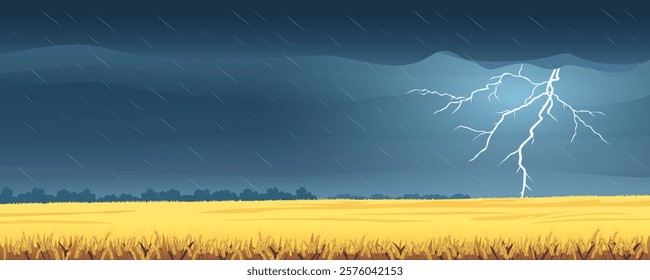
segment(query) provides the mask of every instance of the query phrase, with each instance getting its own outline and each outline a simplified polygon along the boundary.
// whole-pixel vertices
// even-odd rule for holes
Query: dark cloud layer
[[[334,55],[355,58],[381,63],[401,64],[414,62],[439,51],[451,51],[476,60],[527,60],[563,53],[571,53],[583,58],[610,63],[631,63],[648,60],[650,45],[647,28],[650,19],[643,4],[604,6],[574,2],[545,1],[537,4],[514,1],[479,1],[475,3],[460,1],[429,2],[413,4],[394,2],[389,4],[340,1],[318,3],[253,1],[229,3],[197,1],[188,1],[168,3],[163,1],[140,1],[120,2],[95,2],[27,4],[20,2],[5,5],[0,14],[2,49],[8,51],[55,44],[85,43],[144,54],[155,54],[169,56],[280,56],[284,53],[290,55]]]

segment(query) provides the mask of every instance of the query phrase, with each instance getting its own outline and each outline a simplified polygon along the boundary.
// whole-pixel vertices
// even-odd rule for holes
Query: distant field
[[[281,251],[283,258],[486,258],[539,258],[546,251],[545,259],[555,254],[557,258],[646,258],[650,228],[650,197],[644,196],[624,197],[578,197],[506,199],[420,200],[325,200],[303,201],[228,202],[74,203],[0,205],[0,258],[55,258],[55,254],[44,254],[46,250],[59,250],[57,258],[114,258],[135,259],[158,258],[243,258],[278,258]],[[106,252],[112,250],[132,251],[128,255]],[[298,255],[299,250],[312,251],[311,255]],[[233,252],[219,256],[228,246]],[[102,253],[89,253],[92,249]]]

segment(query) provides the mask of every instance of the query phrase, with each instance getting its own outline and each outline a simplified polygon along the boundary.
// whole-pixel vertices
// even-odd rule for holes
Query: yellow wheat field
[[[568,259],[601,258],[646,258],[648,236],[650,232],[650,196],[629,196],[624,197],[582,197],[440,200],[327,200],[303,201],[225,202],[60,203],[0,205],[0,259],[202,259],[206,258],[263,259],[287,258],[292,259],[395,259],[406,258],[429,259],[515,259],[563,258]]]

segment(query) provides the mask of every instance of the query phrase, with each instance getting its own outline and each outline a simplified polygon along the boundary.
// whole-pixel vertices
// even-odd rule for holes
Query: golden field
[[[622,196],[618,197],[574,197],[442,200],[344,200],[225,202],[159,202],[15,204],[0,205],[0,258],[9,259],[289,259],[576,259],[629,259],[648,258],[650,227],[650,196]]]

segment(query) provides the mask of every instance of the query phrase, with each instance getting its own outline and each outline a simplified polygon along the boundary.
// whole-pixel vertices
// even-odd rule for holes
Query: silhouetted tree
[[[159,192],[158,195],[160,200],[169,201],[180,201],[181,199],[181,195],[179,191],[174,189],[169,189],[171,190]]]
[[[421,196],[421,199],[448,199],[448,197],[444,195],[432,194],[428,195],[425,195]]]
[[[69,191],[65,189],[61,189],[63,190],[59,190],[56,194],[56,201],[59,202],[70,202],[74,201],[72,197],[72,193]]]
[[[215,200],[219,201],[226,200],[238,200],[238,198],[237,194],[232,192],[228,190],[222,190],[218,191],[215,191],[212,195],[212,199]]]
[[[102,197],[97,198],[96,202],[116,202],[121,200],[115,195],[113,194],[109,194],[111,195],[106,195]]]
[[[93,192],[92,194],[89,189],[85,189],[80,193],[78,195],[79,201],[82,202],[92,202],[96,201],[96,196]]]
[[[180,200],[183,201],[195,201],[194,196],[193,194],[184,194],[183,196],[182,194]]]
[[[123,201],[121,202],[128,201],[140,201],[141,199],[137,197],[130,194],[124,194],[124,193],[119,196],[119,201]]]
[[[9,203],[14,201],[13,192],[14,191],[7,187],[3,187],[3,188],[0,192],[0,203]]]
[[[468,195],[458,193],[453,195],[449,198],[456,199],[466,199],[471,197]]]
[[[43,203],[55,201],[55,197],[51,195],[46,195],[44,189],[40,188],[34,188],[31,192],[27,192],[23,194],[20,194],[16,196],[16,201],[19,202]]]
[[[64,189],[59,191],[58,191],[56,195],[56,201],[59,202],[95,202],[96,200],[96,196],[87,189],[84,189],[81,193],[73,192]]]
[[[279,188],[269,188],[266,193],[260,195],[259,199],[262,200],[290,200],[294,199],[293,195],[290,193],[283,192],[278,189]]]
[[[157,193],[152,189],[147,189],[147,191],[146,192],[141,194],[140,198],[144,201],[157,201],[161,200],[161,199]]]
[[[253,191],[249,189],[245,189],[240,193],[239,198],[241,200],[248,201],[259,200],[259,194],[257,191]]]
[[[296,190],[296,193],[295,198],[301,200],[313,200],[318,198],[310,192],[307,191],[304,187],[300,187],[300,188]]]
[[[194,191],[194,200],[192,201],[207,201],[211,200],[211,198],[209,190],[205,189],[206,190],[200,189],[198,189]]]

